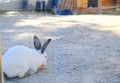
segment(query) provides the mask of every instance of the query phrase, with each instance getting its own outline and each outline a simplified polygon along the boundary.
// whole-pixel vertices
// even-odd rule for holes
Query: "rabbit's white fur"
[[[46,59],[47,54],[45,53],[42,54],[38,51],[34,49],[31,49],[27,47],[22,45],[17,45],[19,46],[15,46],[11,48],[3,55],[2,59],[3,63],[2,61],[3,65],[3,73],[4,71],[6,75],[11,78],[14,77],[19,76],[17,77],[22,77],[27,73],[29,69],[34,70],[32,71],[36,72],[38,68],[42,65],[46,65],[47,57]]]

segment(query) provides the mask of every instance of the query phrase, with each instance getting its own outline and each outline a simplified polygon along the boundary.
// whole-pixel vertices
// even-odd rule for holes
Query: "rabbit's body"
[[[41,52],[34,49],[31,49],[27,47],[22,45],[17,45],[19,46],[15,46],[11,48],[3,55],[2,59],[3,63],[2,61],[3,67],[3,71],[8,77],[12,78],[18,76],[18,77],[22,77],[30,70],[34,71],[32,72],[37,72],[37,69],[41,67],[39,66],[46,65],[47,58],[46,60],[46,58],[47,54],[45,53],[39,53]]]

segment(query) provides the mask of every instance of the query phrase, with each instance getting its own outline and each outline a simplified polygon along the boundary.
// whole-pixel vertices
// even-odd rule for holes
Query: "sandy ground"
[[[5,78],[5,83],[120,83],[120,16],[108,15],[81,15],[75,16],[56,16],[47,14],[30,12],[9,12],[5,15],[0,15],[0,31],[2,35],[3,54],[4,54],[6,50],[15,45],[20,45],[22,44],[27,46],[31,48],[33,48],[33,41],[32,39],[33,35],[38,35],[42,42],[43,42],[47,40],[48,38],[52,38],[52,42],[51,43],[47,49],[48,57],[48,63],[45,69],[33,75],[19,79],[14,79],[6,80]]]

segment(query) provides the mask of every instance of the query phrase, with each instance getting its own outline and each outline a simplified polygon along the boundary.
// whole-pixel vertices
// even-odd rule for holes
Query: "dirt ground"
[[[6,14],[2,15],[0,15],[0,30],[2,41],[3,50],[3,54],[11,47],[17,45],[25,45],[31,48],[35,48],[33,46],[33,41],[32,39],[33,35],[37,35],[43,43],[44,42],[49,38],[53,39],[46,51],[48,55],[48,63],[45,69],[40,71],[39,73],[34,73],[36,74],[20,79],[19,78],[13,79],[5,79],[5,83],[120,83],[120,16],[110,15],[84,15],[62,16],[57,16],[44,13],[28,12],[7,12]]]

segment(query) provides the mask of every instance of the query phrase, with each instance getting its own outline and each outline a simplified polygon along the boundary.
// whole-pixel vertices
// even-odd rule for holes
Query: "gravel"
[[[21,78],[9,79],[5,79],[5,83],[120,83],[120,31],[120,27],[119,29],[120,23],[120,16],[108,15],[84,15],[62,16],[57,16],[45,13],[31,12],[7,12],[6,14],[2,15],[0,15],[0,31],[2,35],[1,38],[2,38],[3,54],[11,47],[15,45],[25,45],[31,48],[35,48],[33,46],[33,41],[32,39],[33,35],[38,35],[41,40],[42,43],[46,41],[48,38],[52,38],[52,42],[51,43],[47,49],[48,59],[48,63],[44,70],[40,71],[39,72],[27,77]]]

